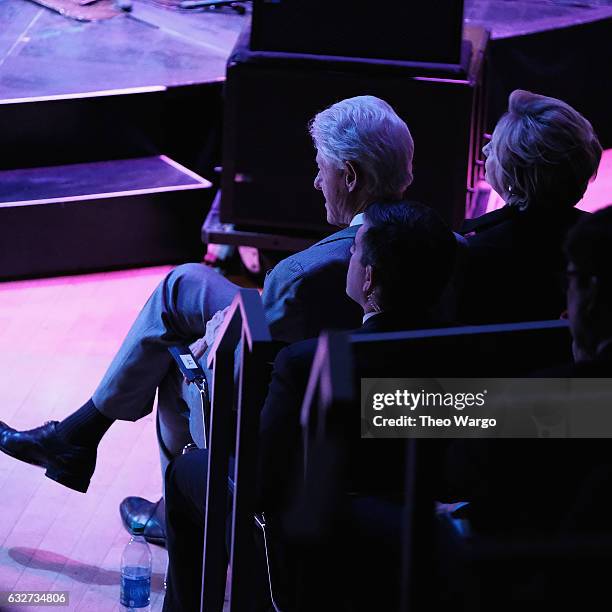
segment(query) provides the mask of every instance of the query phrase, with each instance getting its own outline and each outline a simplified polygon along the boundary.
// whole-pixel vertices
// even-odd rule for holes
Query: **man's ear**
[[[349,192],[353,192],[357,187],[358,175],[358,171],[357,167],[355,163],[350,161],[344,161],[345,177],[345,181],[346,187]]]
[[[375,273],[371,265],[367,265],[364,270],[364,276],[363,291],[365,295],[369,295],[374,290],[375,286],[375,278],[374,280]]]

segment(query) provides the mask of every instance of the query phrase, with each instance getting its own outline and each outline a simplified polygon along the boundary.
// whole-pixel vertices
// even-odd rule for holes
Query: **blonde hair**
[[[504,185],[508,186],[510,194],[507,203],[523,209],[530,207],[573,207],[582,197],[590,180],[596,173],[601,158],[602,148],[590,122],[568,104],[560,100],[516,89],[510,96],[508,111],[502,116],[495,129],[495,137],[492,143],[503,174]]]

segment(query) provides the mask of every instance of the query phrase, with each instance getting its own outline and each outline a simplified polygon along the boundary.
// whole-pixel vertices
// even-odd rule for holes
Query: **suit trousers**
[[[97,409],[111,419],[135,421],[150,413],[153,408],[156,391],[158,388],[158,429],[160,441],[163,474],[170,456],[177,456],[185,444],[191,442],[190,417],[197,421],[193,428],[197,433],[200,410],[199,392],[192,385],[186,386],[168,351],[169,346],[180,344],[186,345],[205,335],[206,322],[218,311],[228,306],[238,291],[238,287],[204,264],[193,263],[179,266],[170,272],[154,291],[133,324],[92,398]]]
[[[166,503],[166,526],[169,561],[167,577],[167,587],[163,608],[164,612],[197,612],[200,608],[203,554],[205,497],[206,493],[206,473],[208,454],[206,450],[197,450],[178,457],[171,463],[165,475]]]
[[[208,451],[199,449],[176,457],[169,465],[165,475],[166,525],[168,557],[167,587],[163,607],[163,612],[199,612],[202,577],[206,484],[206,478],[208,463]],[[264,553],[260,549],[252,568],[249,612],[262,612],[270,609],[270,602]],[[228,490],[227,503],[226,540],[227,544],[225,562],[229,562],[229,539],[231,528],[231,517],[232,497]],[[234,461],[230,456],[229,473],[233,475]]]

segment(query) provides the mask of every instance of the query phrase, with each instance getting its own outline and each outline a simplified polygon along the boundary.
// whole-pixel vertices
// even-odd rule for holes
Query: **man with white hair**
[[[86,492],[95,467],[98,442],[115,420],[135,421],[150,413],[158,389],[158,435],[164,472],[168,461],[191,442],[188,399],[190,393],[172,362],[168,349],[171,345],[196,343],[198,357],[204,355],[206,324],[231,303],[238,287],[203,264],[184,264],[171,271],[153,293],[137,318],[91,399],[61,422],[53,421],[32,430],[18,432],[0,421],[0,450],[18,459],[46,469],[46,476],[77,491]],[[345,295],[344,288],[351,247],[365,208],[373,202],[400,200],[412,180],[413,140],[405,123],[385,101],[372,96],[359,96],[338,102],[315,116],[309,127],[317,153],[318,172],[313,185],[324,194],[328,223],[344,228],[307,249],[280,262],[266,277],[262,298],[271,334],[277,340],[292,342],[317,335],[324,328],[347,329],[357,327],[361,319],[359,308]],[[122,517],[127,528],[138,523],[146,523],[145,536],[152,542],[164,544],[163,506],[138,498],[127,498],[122,505]],[[200,413],[199,401],[195,413]]]

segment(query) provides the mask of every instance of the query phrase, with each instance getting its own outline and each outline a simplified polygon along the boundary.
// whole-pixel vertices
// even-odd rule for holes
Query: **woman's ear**
[[[358,174],[357,167],[355,163],[350,161],[344,161],[345,173],[345,182],[348,192],[353,192],[357,187],[358,178]]]

